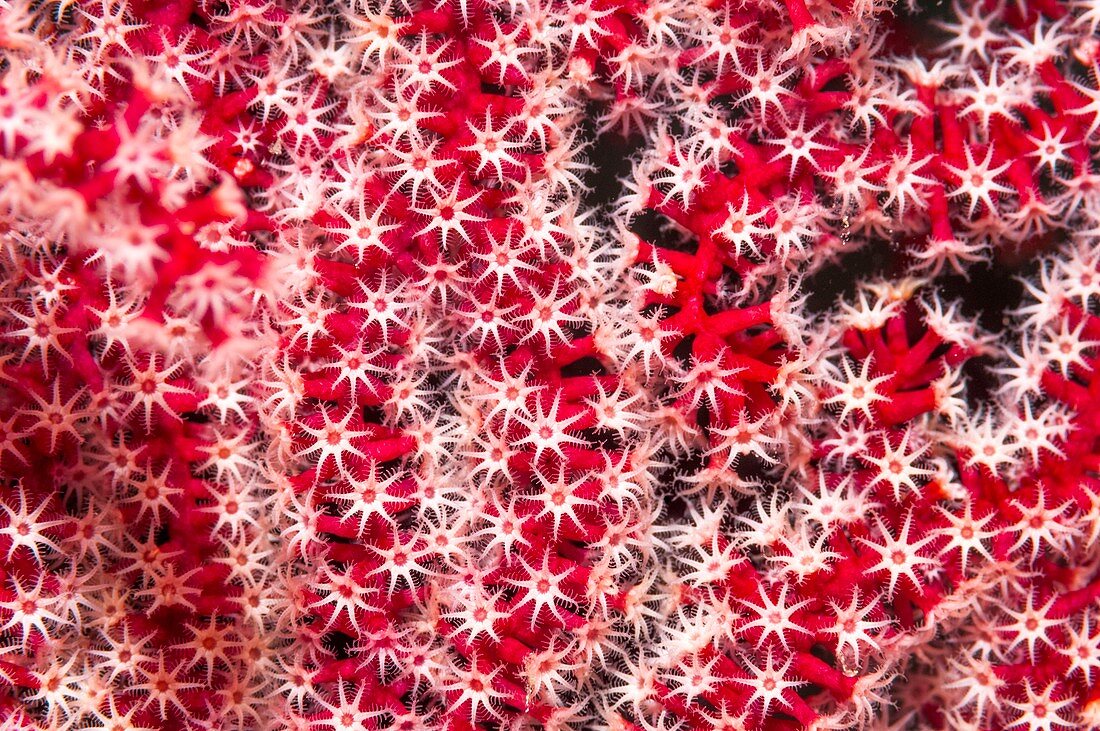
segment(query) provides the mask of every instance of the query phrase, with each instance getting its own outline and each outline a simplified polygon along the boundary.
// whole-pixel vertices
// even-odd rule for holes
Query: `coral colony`
[[[0,727],[6,730],[492,730],[979,729],[1021,731],[1100,728],[1100,171],[1100,1],[1018,0],[899,5],[883,0],[227,0],[0,0]]]

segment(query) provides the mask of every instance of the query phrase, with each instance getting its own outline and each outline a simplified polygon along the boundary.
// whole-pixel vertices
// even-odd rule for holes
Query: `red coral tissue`
[[[1100,727],[1100,2],[1085,0],[595,0],[0,0],[0,728],[5,730],[508,731],[643,731],[885,729],[1049,731]]]

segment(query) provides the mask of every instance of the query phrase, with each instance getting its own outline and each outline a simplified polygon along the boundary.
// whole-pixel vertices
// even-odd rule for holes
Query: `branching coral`
[[[676,0],[208,1],[0,0],[0,690],[0,719],[10,729],[648,729],[1100,729],[1100,409],[1100,201],[1094,151],[1100,132],[1100,6],[1086,0],[963,2],[932,10],[872,0],[683,2]]]

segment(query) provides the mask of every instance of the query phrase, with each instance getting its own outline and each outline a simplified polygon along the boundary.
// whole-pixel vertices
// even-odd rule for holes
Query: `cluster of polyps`
[[[1100,728],[1100,617],[1097,612],[1100,517],[1100,202],[1092,148],[1100,136],[1096,3],[961,2],[935,22],[884,2],[474,1],[307,2],[0,1],[0,332],[0,714],[13,729],[379,729]],[[998,332],[1002,296],[947,297],[940,285],[981,268],[1022,277]],[[861,248],[886,262],[877,276],[855,276],[834,306],[814,296],[834,265]],[[632,149],[625,179],[605,170],[612,145]],[[592,185],[622,191],[607,210],[593,204]]]

